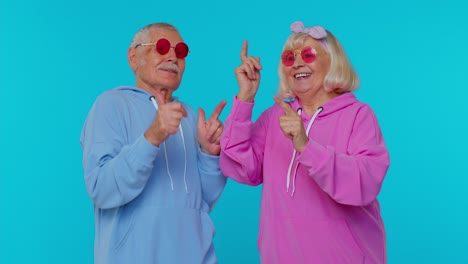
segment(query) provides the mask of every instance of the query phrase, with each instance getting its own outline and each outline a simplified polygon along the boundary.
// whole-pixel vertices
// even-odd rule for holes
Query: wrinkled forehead
[[[172,43],[177,44],[175,43],[183,42],[183,40],[181,36],[177,31],[169,29],[152,29],[149,33],[150,41],[155,42],[160,39],[163,38],[167,39],[168,40]]]

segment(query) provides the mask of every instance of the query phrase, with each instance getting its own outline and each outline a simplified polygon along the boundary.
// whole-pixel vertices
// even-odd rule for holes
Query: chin
[[[165,85],[165,88],[168,90],[172,91],[176,91],[178,89],[179,85]]]
[[[166,81],[161,82],[161,85],[165,87],[166,89],[175,90],[179,87],[180,83],[179,81],[166,80]]]

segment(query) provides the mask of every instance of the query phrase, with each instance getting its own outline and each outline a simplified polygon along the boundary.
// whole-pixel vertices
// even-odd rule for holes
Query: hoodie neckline
[[[141,94],[146,98],[149,100],[150,100],[151,96],[153,96],[152,94],[145,90],[141,88],[134,86],[127,85],[123,85],[115,88],[115,90],[128,91],[132,91]],[[179,102],[179,98],[173,95],[172,94],[171,101],[172,102]]]
[[[355,95],[351,92],[347,92],[347,93],[342,94],[332,99],[323,105],[322,104],[323,111],[321,111],[317,117],[322,117],[337,111],[350,105],[358,101]],[[302,106],[297,98],[293,98],[295,99],[290,102],[291,107],[297,112],[300,107],[302,110]],[[305,119],[309,120],[311,117],[307,116],[307,114],[303,113],[305,114],[301,115],[303,119]]]

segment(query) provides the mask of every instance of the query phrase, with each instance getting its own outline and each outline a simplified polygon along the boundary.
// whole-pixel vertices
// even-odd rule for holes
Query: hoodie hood
[[[143,89],[137,87],[131,86],[119,86],[115,88],[115,90],[128,91],[132,92],[131,91],[142,94],[150,95],[150,93]]]
[[[323,117],[333,113],[349,106],[353,104],[358,102],[357,98],[355,96],[352,92],[348,92],[334,98],[320,107],[324,108],[323,109],[318,116],[319,117]],[[293,100],[290,104],[295,111],[296,111],[300,108],[302,108],[302,106],[299,101],[300,100],[295,99],[297,100]]]
[[[133,86],[119,86],[114,89],[114,90],[118,90],[127,92],[132,93],[136,96],[139,97],[143,98],[146,100],[151,100],[152,94],[145,90],[144,89]],[[172,102],[177,101],[178,101],[178,97],[172,96],[171,100]]]

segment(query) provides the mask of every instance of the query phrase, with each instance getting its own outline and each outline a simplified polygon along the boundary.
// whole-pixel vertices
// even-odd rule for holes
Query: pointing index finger
[[[243,61],[247,59],[248,49],[248,44],[247,40],[244,40],[241,51],[240,55],[241,61]]]
[[[220,102],[213,112],[210,118],[211,119],[217,120],[219,117],[227,102],[224,100]]]
[[[278,103],[279,106],[284,110],[286,114],[295,113],[296,113],[290,105],[279,98],[280,97],[274,96],[274,99],[276,103]]]

